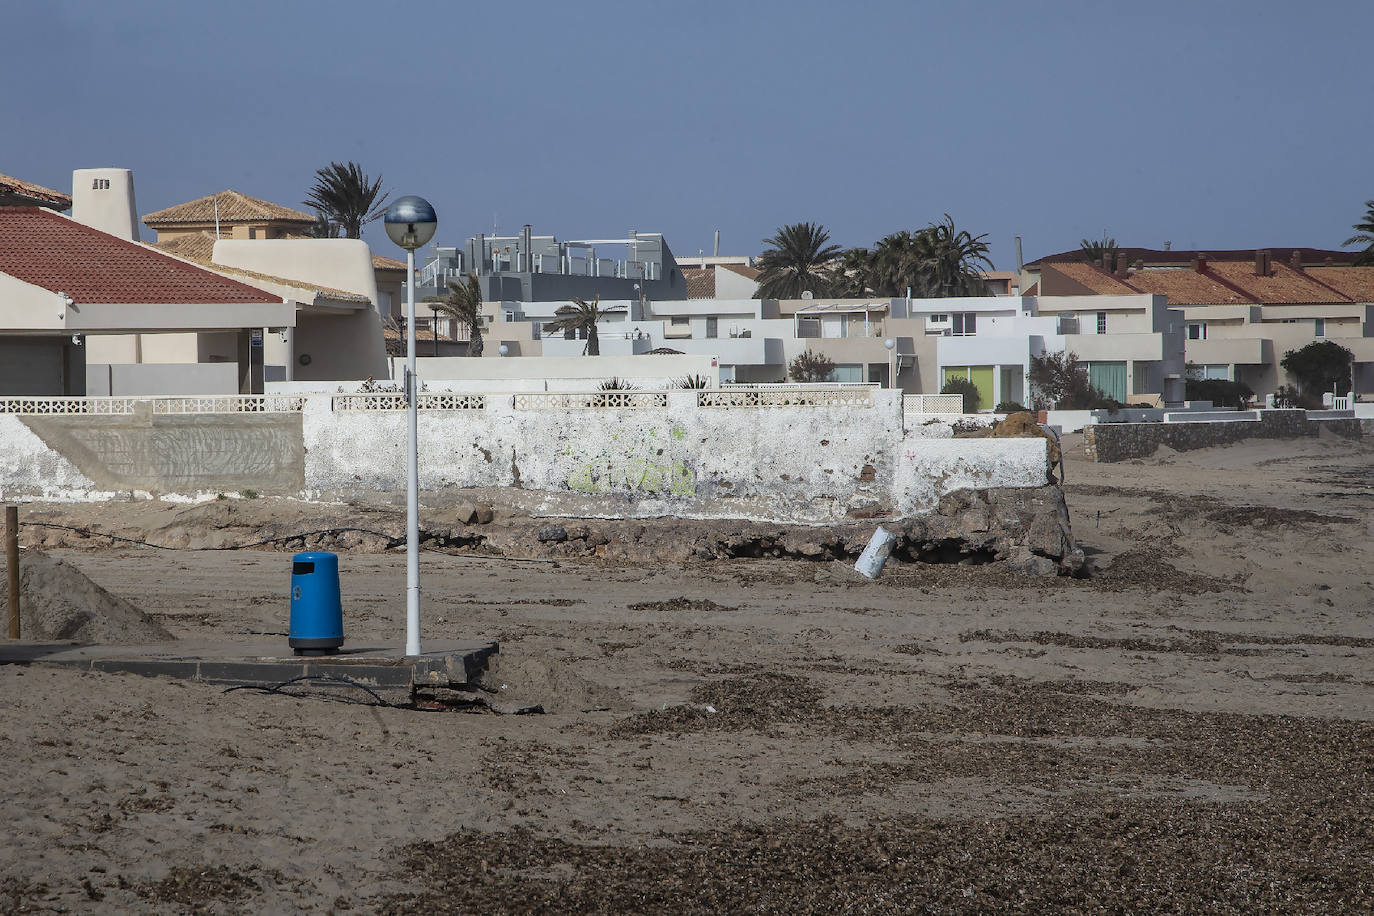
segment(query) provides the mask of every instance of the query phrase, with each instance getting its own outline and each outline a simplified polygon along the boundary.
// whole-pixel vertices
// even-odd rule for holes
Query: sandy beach
[[[1361,912],[1374,903],[1374,442],[1323,438],[1253,442],[1107,465],[1081,461],[1076,437],[1066,437],[1066,496],[1091,577],[1030,578],[992,566],[895,563],[870,583],[833,560],[730,559],[608,564],[593,557],[514,561],[428,551],[423,558],[426,637],[499,639],[502,654],[484,684],[507,705],[542,705],[544,714],[518,715],[377,707],[359,690],[314,688],[283,696],[167,679],[0,666],[0,791],[7,828],[0,852],[0,912],[49,912],[851,912]],[[185,640],[286,639],[289,551],[154,550],[91,537],[48,549]],[[348,637],[403,643],[405,556],[362,546],[340,550]],[[174,508],[128,506],[25,506],[24,517],[126,523]],[[283,527],[316,509],[279,505]],[[400,517],[392,507],[369,510],[369,525]]]

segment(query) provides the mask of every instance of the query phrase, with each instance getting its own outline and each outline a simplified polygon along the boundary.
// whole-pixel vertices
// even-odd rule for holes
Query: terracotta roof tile
[[[1126,282],[1140,292],[1166,296],[1170,305],[1201,305],[1245,303],[1253,301],[1240,292],[1208,273],[1199,273],[1191,269],[1155,269],[1129,272]]]
[[[1103,270],[1085,262],[1055,264],[1050,269],[1087,288],[1094,294],[1109,295],[1127,295],[1139,292]],[[1042,274],[1042,283],[1046,278]]]
[[[1331,288],[1313,279],[1286,263],[1272,262],[1267,276],[1255,276],[1253,263],[1229,262],[1209,262],[1207,272],[1248,295],[1246,301],[1269,304],[1289,304],[1344,301],[1345,297]]]
[[[0,205],[35,205],[53,208],[59,210],[68,210],[72,204],[71,197],[65,193],[5,175],[0,174]]]
[[[1320,282],[1338,291],[1353,301],[1364,303],[1374,303],[1374,266],[1320,267],[1307,268],[1307,273]]]
[[[688,299],[715,299],[716,291],[715,272],[713,267],[706,268],[681,268],[686,286]]]
[[[730,264],[728,265],[720,265],[725,269],[751,280],[757,279],[762,273],[761,269],[746,265],[740,265]]]
[[[0,208],[0,270],[25,282],[53,291],[65,292],[78,302],[123,303],[280,303],[280,297],[156,251],[149,246],[117,238],[46,209],[35,207]]]
[[[150,228],[182,224],[215,223],[217,203],[218,218],[221,223],[278,221],[314,224],[314,217],[304,212],[256,198],[231,190],[221,192],[144,215],[142,222]]]
[[[1146,265],[1187,265],[1200,254],[1205,254],[1210,262],[1227,261],[1247,261],[1253,263],[1255,249],[1225,250],[1212,249],[1204,250],[1192,250],[1176,249],[1167,250],[1131,247],[1119,247],[1116,251],[1132,265],[1139,259]],[[1351,263],[1357,252],[1300,247],[1296,248],[1269,248],[1272,260],[1288,262],[1294,251],[1299,252],[1304,264],[1319,265],[1329,256],[1338,265]],[[1030,261],[1026,266],[1033,269],[1045,264],[1059,264],[1069,262],[1087,263],[1080,248],[1049,255]]]
[[[406,262],[373,253],[372,258],[372,264],[375,269],[397,270],[406,271]]]

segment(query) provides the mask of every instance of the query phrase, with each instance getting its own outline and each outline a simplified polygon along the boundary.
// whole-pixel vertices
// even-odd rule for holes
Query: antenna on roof
[[[216,239],[219,240],[221,236],[217,201],[217,193],[212,197],[214,208],[215,223]]]

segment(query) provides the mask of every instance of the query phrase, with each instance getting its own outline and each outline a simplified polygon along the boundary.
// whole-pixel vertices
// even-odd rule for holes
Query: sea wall
[[[1361,434],[1361,423],[1352,413],[1329,411],[1311,412],[1298,409],[1274,409],[1254,411],[1220,413],[1208,420],[1176,422],[1167,414],[1165,423],[1126,423],[1096,424],[1085,427],[1083,444],[1085,457],[1090,461],[1115,462],[1151,455],[1161,445],[1180,451],[1223,445],[1254,438],[1281,439],[1315,436],[1323,429],[1348,438],[1358,438]]]
[[[904,431],[900,397],[891,391],[862,388],[804,392],[699,391],[422,395],[419,416],[420,486],[432,501],[450,489],[500,487],[522,491],[533,514],[615,518],[670,516],[816,523],[905,516],[934,511],[942,498],[957,491],[1044,487],[1048,475],[1044,439],[935,439]],[[406,414],[399,394],[329,395],[221,403],[213,413],[176,413],[145,401],[122,403],[123,414],[0,415],[0,497],[105,500],[128,495],[197,498],[247,490],[324,500],[347,500],[405,491]]]

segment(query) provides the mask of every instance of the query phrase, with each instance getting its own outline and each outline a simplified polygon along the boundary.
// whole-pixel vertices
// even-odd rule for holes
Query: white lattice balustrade
[[[667,392],[610,390],[584,393],[568,392],[556,392],[515,394],[514,405],[517,410],[601,409],[654,409],[667,407]]]
[[[697,392],[698,407],[713,408],[823,407],[868,408],[873,406],[872,387],[867,385],[850,387],[793,385],[783,386],[734,387],[716,390],[701,390]]]

